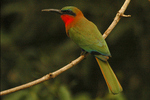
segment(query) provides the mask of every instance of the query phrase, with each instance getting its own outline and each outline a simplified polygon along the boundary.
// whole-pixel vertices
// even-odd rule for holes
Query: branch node
[[[122,17],[131,17],[131,15],[129,15],[121,14]]]
[[[75,65],[73,60],[70,64],[73,66],[75,66]]]
[[[50,78],[55,78],[55,75],[52,73],[50,73],[48,74]]]

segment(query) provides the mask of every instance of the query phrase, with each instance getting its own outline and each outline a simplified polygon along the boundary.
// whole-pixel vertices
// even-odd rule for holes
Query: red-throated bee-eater
[[[107,45],[102,35],[95,24],[84,17],[83,13],[77,8],[73,6],[65,6],[67,7],[63,7],[61,10],[57,9],[44,9],[41,11],[47,11],[59,13],[61,15],[61,19],[63,20],[65,24],[66,32],[67,36],[69,37],[79,46],[85,51],[90,53],[95,56],[96,59],[101,70],[108,87],[110,91],[114,94],[116,94],[122,91],[123,90],[122,87],[119,82],[117,78],[109,64],[107,60],[108,60],[111,55]]]

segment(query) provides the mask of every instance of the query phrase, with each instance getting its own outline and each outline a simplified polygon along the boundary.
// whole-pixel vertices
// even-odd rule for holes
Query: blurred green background
[[[59,15],[55,14],[56,13],[43,12],[40,10],[47,8],[56,8],[60,9],[65,6],[70,5],[78,7],[84,14],[86,18],[87,18],[96,24],[101,32],[102,34],[106,30],[112,21],[118,11],[124,2],[124,0],[2,0],[1,3],[1,91],[32,81],[41,77],[62,67],[70,62],[80,56],[80,48],[75,44],[66,36],[64,24]],[[122,18],[115,28],[107,38],[106,40],[112,55],[112,58],[109,59],[109,62],[117,76],[124,89],[122,93],[114,96],[108,93],[107,87],[100,70],[93,56],[89,56],[84,60],[77,65],[63,73],[54,79],[44,82],[40,84],[27,89],[16,92],[8,95],[2,96],[2,100],[148,100],[150,96],[150,2],[147,0],[132,0],[125,13],[133,16],[130,18]]]

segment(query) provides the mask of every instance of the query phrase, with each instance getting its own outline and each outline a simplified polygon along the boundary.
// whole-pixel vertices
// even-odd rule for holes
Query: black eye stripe
[[[77,15],[72,11],[70,10],[61,10],[62,14],[67,14],[75,16]]]
[[[62,12],[67,13],[74,13],[70,10],[62,10]]]

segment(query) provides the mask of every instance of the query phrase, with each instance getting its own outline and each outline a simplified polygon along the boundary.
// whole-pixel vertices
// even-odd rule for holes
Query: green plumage
[[[61,9],[62,10],[54,9],[45,9],[42,11],[47,11],[56,12],[62,15],[61,16],[61,17],[65,24],[66,32],[69,37],[78,45],[84,50],[94,55],[102,72],[103,75],[109,89],[113,94],[116,94],[122,91],[123,90],[116,76],[110,66],[107,60],[108,60],[111,55],[108,48],[106,43],[100,32],[95,24],[85,18],[81,11],[77,8],[72,6],[68,6]]]
[[[101,70],[105,80],[106,80],[107,85],[110,91],[114,94],[116,94],[122,91],[123,90],[117,78],[109,64],[107,60],[108,60],[109,56],[111,56],[110,52],[106,43],[100,32],[95,24],[90,21],[88,21],[85,17],[81,17],[76,23],[71,23],[70,26],[72,26],[68,31],[69,37],[78,45],[83,49],[88,52],[90,53],[95,52],[96,55],[93,56],[95,56]]]
[[[108,48],[106,43],[104,39],[98,29],[97,26],[90,21],[89,21],[84,17],[80,19],[75,23],[77,24],[71,23],[74,24],[73,27],[72,27],[68,30],[69,36],[76,44],[78,44],[81,48],[90,53],[93,52],[97,52],[101,54],[102,55],[107,56],[111,56],[111,55]],[[98,57],[99,56],[101,55],[94,55],[96,56],[100,59],[102,58]]]

